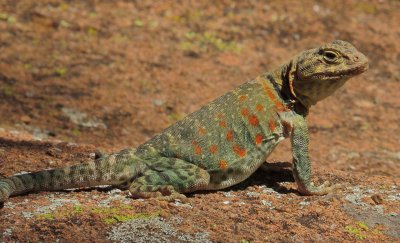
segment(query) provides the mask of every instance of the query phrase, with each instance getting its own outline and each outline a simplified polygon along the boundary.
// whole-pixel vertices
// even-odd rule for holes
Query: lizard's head
[[[289,77],[291,93],[306,107],[310,106],[332,94],[336,90],[344,84],[348,79],[361,73],[368,69],[368,59],[353,46],[349,43],[341,40],[337,40],[320,47],[306,51],[298,55],[293,61],[289,73]]]

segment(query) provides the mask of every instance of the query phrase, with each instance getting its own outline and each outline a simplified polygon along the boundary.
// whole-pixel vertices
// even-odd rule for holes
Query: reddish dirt
[[[260,171],[240,185],[221,192],[195,193],[189,197],[188,203],[168,203],[155,200],[133,200],[124,198],[123,193],[103,189],[53,193],[41,193],[11,198],[0,211],[0,241],[42,242],[67,241],[95,242],[118,241],[224,242],[311,241],[398,241],[400,236],[400,112],[400,41],[400,2],[393,0],[367,1],[261,1],[181,1],[112,1],[0,0],[0,173],[7,176],[23,171],[32,171],[84,162],[92,158],[95,149],[110,151],[137,146],[179,119],[236,86],[284,62],[300,51],[337,39],[349,41],[370,58],[370,71],[347,83],[341,90],[312,108],[309,120],[311,141],[310,148],[316,182],[327,180],[342,184],[342,189],[332,195],[307,197],[298,195],[289,168],[268,174]],[[270,162],[291,161],[290,146],[286,141],[271,155]]]

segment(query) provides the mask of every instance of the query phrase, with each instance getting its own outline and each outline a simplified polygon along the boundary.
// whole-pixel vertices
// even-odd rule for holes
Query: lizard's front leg
[[[291,137],[293,160],[293,175],[296,182],[298,186],[298,190],[301,194],[306,195],[324,195],[332,192],[335,186],[329,187],[329,182],[325,182],[320,186],[314,186],[311,180],[311,162],[309,156],[308,146],[309,142],[308,133],[308,128],[307,123],[304,117],[300,115],[296,115],[293,120],[293,128]]]

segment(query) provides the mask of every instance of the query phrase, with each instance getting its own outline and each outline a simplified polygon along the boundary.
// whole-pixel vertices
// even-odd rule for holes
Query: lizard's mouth
[[[338,76],[344,76],[346,77],[358,75],[368,70],[369,66],[368,62],[365,63],[361,65],[358,65],[343,71],[339,73],[338,72]]]

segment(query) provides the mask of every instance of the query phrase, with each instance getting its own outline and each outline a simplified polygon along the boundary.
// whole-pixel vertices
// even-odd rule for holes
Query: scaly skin
[[[286,138],[291,138],[293,159],[293,174],[301,194],[306,195],[321,195],[330,192],[332,188],[324,184],[318,187],[311,184],[311,169],[308,148],[308,132],[305,118],[310,107],[331,94],[340,87],[350,78],[368,70],[368,59],[350,44],[343,41],[335,41],[317,48],[305,51],[296,56],[288,63],[271,72],[264,73],[255,79],[240,86],[217,99],[173,125],[135,149],[127,149],[114,154],[104,156],[91,163],[58,169],[18,175],[0,179],[0,202],[6,201],[8,197],[24,193],[82,187],[91,187],[99,185],[112,185],[129,190],[134,198],[143,198],[156,197],[166,200],[184,198],[184,193],[200,190],[215,190],[225,188],[243,181],[262,165],[277,144]]]

